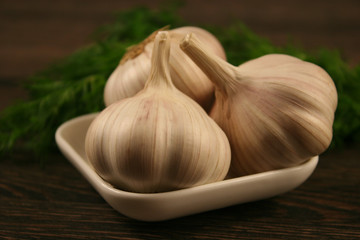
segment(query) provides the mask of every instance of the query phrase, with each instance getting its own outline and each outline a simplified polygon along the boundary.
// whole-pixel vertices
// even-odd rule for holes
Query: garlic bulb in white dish
[[[203,43],[208,47],[210,51],[223,59],[226,59],[225,53],[222,46],[215,36],[202,28],[187,26],[170,30],[171,40],[170,72],[173,83],[178,89],[196,101],[206,110],[210,108],[214,99],[214,87],[212,83],[202,71],[179,48],[179,42],[188,32],[192,32],[196,33]],[[153,46],[153,41],[157,30],[141,43],[135,46],[131,47],[122,59],[107,81],[104,91],[104,97],[105,105],[107,106],[121,99],[133,96],[143,88],[150,72],[151,63],[150,63]]]
[[[149,77],[143,90],[134,96],[116,102],[104,109],[91,124],[86,135],[85,149],[89,162],[97,173],[106,181],[123,190],[144,193],[168,191],[191,187],[223,180],[228,172],[230,166],[231,154],[230,146],[227,137],[221,129],[196,102],[178,90],[172,83],[169,70],[170,34],[164,30],[156,34],[152,56],[152,65]]]
[[[244,63],[237,67],[230,64],[204,49],[200,40],[193,34],[188,34],[181,43],[181,49],[203,70],[216,86],[215,94],[216,99],[210,115],[226,133],[232,149],[232,163],[230,171],[233,176],[238,176],[298,165],[312,157],[320,154],[326,150],[331,142],[334,116],[337,105],[337,92],[333,80],[322,68],[312,63],[303,61],[291,56],[280,54],[269,54]]]

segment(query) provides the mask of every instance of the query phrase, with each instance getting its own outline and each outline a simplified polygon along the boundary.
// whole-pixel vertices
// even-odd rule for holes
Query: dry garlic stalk
[[[222,180],[226,175],[230,166],[231,152],[229,143],[225,134],[220,128],[197,103],[178,90],[172,83],[169,70],[170,34],[161,30],[156,36],[152,58],[152,66],[148,80],[143,90],[133,97],[124,99],[115,103],[104,109],[92,123],[86,136],[85,149],[89,161],[98,174],[106,181],[121,189],[136,192],[160,192],[186,188]]]
[[[224,59],[226,58],[223,48],[217,39],[210,33],[203,29],[195,27],[183,27],[169,31],[172,39],[171,42],[170,71],[174,85],[181,91],[196,101],[207,110],[211,107],[214,99],[214,88],[212,83],[207,77],[179,48],[179,42],[188,32],[192,32],[196,33],[203,43],[207,45],[211,52]],[[138,45],[131,47],[123,57],[120,63],[111,75],[108,80],[105,87],[104,98],[106,106],[124,98],[133,96],[143,88],[150,72],[150,60],[153,47],[153,41],[157,32],[155,32]]]
[[[216,98],[214,106],[210,113],[211,117],[215,120],[228,136],[232,151],[232,161],[231,172],[237,176],[297,165],[326,150],[331,142],[334,113],[337,106],[337,94],[335,86],[331,78],[323,69],[316,65],[287,55],[277,54],[270,54],[247,62],[237,67],[233,66],[205,50],[196,36],[188,34],[181,44],[181,48],[203,70],[216,86],[215,94]]]

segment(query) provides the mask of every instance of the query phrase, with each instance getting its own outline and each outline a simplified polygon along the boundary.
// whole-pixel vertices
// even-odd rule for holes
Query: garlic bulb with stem
[[[169,71],[170,34],[165,31],[160,31],[155,37],[151,71],[144,89],[133,97],[124,99],[112,104],[101,112],[92,123],[86,135],[85,148],[88,159],[93,168],[102,178],[116,187],[127,191],[147,193],[152,192],[162,192],[191,187],[217,181],[224,179],[230,166],[231,154],[230,146],[227,137],[220,128],[197,103],[177,89],[172,83]]]
[[[217,38],[207,31],[202,28],[187,26],[185,27],[177,28],[169,31],[171,38],[170,72],[174,84],[177,88],[200,104],[204,109],[208,110],[212,105],[214,98],[214,86],[204,73],[179,49],[179,41],[189,32],[195,32],[199,37],[209,48],[212,52],[223,59],[226,59],[225,52]],[[133,96],[143,88],[150,72],[150,60],[153,47],[153,41],[157,31],[156,31],[138,45],[131,47],[121,60],[120,63],[110,76],[106,84],[104,92],[104,97],[105,105],[108,106],[112,103],[125,98]]]
[[[188,34],[181,43],[182,50],[203,70],[216,86],[215,93],[216,99],[210,115],[219,125],[227,135],[232,149],[232,163],[230,171],[234,177],[297,165],[325,151],[331,142],[334,115],[337,105],[337,94],[335,85],[331,78],[323,69],[316,65],[291,56],[280,54],[270,54],[247,62],[237,67],[228,63],[209,52],[194,34]]]

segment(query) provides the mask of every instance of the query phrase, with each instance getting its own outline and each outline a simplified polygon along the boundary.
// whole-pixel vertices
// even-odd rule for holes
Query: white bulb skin
[[[216,87],[215,94],[215,103],[209,114],[225,132],[229,140],[232,151],[232,162],[230,171],[233,176],[241,176],[299,165],[312,157],[323,153],[330,145],[333,133],[332,129],[338,100],[335,84],[329,75],[320,67],[312,63],[303,61],[292,56],[281,54],[269,54],[246,62],[237,67],[226,62],[206,50],[194,34],[188,34],[183,40],[180,45],[182,49],[206,74]]]
[[[170,191],[197,186],[222,180],[226,177],[230,166],[231,156],[230,144],[225,134],[217,124],[210,118],[202,107],[193,100],[178,90],[172,83],[169,70],[170,40],[168,32],[160,32],[156,35],[154,50],[152,57],[152,66],[149,78],[145,85],[144,89],[133,97],[123,99],[112,104],[104,109],[91,124],[86,135],[85,146],[85,151],[90,164],[99,175],[107,182],[120,189],[132,192],[149,193]]]
[[[207,111],[211,108],[214,100],[214,86],[208,78],[187,55],[183,53],[179,47],[180,40],[189,32],[195,32],[208,48],[212,52],[221,58],[226,59],[225,52],[221,44],[213,34],[201,28],[190,26],[171,29],[169,32],[172,38],[171,43],[171,55],[169,60],[171,77],[174,84],[178,89],[194,100],[199,104]],[[154,33],[141,43],[133,48],[125,55],[120,63],[112,73],[106,83],[104,91],[104,101],[106,106],[125,98],[133,96],[141,90],[142,90],[150,73],[151,63],[151,57],[154,44],[153,39]]]

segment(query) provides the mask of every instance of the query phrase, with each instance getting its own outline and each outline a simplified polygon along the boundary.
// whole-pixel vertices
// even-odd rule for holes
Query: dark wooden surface
[[[314,173],[303,185],[291,192],[270,199],[235,206],[164,222],[156,223],[146,223],[133,220],[123,216],[112,209],[63,156],[57,155],[50,159],[45,167],[40,166],[26,156],[20,156],[20,161],[15,162],[5,158],[0,161],[0,239],[193,239],[360,239],[360,152],[358,148],[352,147],[336,153],[327,153],[321,156],[319,164]],[[139,4],[156,7],[160,1],[117,1],[113,0],[99,1],[50,1],[40,0],[30,1],[20,0],[16,1],[0,0],[0,110],[7,106],[17,98],[26,98],[26,93],[18,85],[29,76],[91,41],[88,37],[98,26],[111,21],[111,14],[116,11]],[[360,64],[360,1],[352,0],[330,1],[286,1],[282,0],[268,1],[255,0],[237,1],[206,1],[192,0],[178,12],[191,23],[229,24],[235,18],[241,19],[257,33],[280,45],[285,43],[290,36],[309,50],[324,47],[338,48],[351,65]]]

